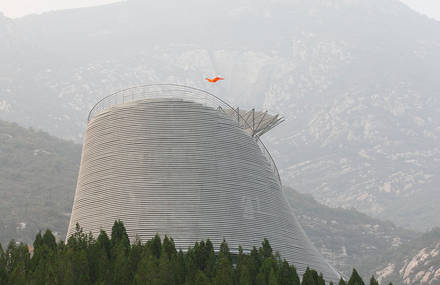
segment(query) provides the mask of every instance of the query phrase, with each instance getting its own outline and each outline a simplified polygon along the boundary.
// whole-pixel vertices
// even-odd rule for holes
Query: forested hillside
[[[64,240],[73,200],[80,157],[81,146],[68,141],[55,138],[44,132],[23,128],[13,123],[0,121],[0,223],[1,227],[0,240],[4,247],[12,239],[28,243],[32,242],[38,230],[52,229],[57,237]],[[372,258],[377,257],[391,249],[393,253],[390,257],[400,257],[399,252],[409,257],[412,252],[407,251],[406,245],[419,238],[422,234],[400,228],[389,222],[384,222],[360,213],[354,209],[330,208],[319,203],[309,195],[299,193],[289,187],[286,193],[296,215],[310,239],[332,265],[346,276],[350,275],[353,267],[359,268],[364,278],[381,269],[382,262],[371,261]],[[421,239],[423,246],[419,243],[417,249],[430,248],[434,240]],[[408,278],[414,278],[419,271],[408,271]],[[400,262],[398,258],[390,259],[388,254],[384,259]],[[431,272],[428,267],[424,270]]]
[[[311,240],[325,257],[332,264],[341,272],[345,274],[349,274],[353,267],[362,268],[366,277],[376,269],[368,266],[363,263],[365,258],[381,255],[383,252],[392,248],[396,249],[420,236],[420,233],[404,229],[397,226],[390,222],[385,222],[368,216],[359,212],[354,209],[330,208],[319,203],[310,195],[299,193],[289,188],[287,196],[298,219]]]
[[[14,123],[0,121],[0,242],[5,245],[11,239],[31,243],[36,233],[47,228],[53,229],[55,235],[59,237],[64,238],[71,209],[79,164],[81,147],[77,144],[56,138],[44,132],[23,128]]]
[[[427,285],[436,285],[440,283],[440,229],[437,228],[423,235],[419,233],[401,228],[391,223],[372,218],[353,209],[330,208],[319,203],[310,195],[302,194],[290,189],[288,198],[298,219],[314,244],[331,264],[348,277],[353,267],[358,268],[361,275],[364,279],[374,274],[383,285],[391,281],[396,285],[410,285],[414,284]]]

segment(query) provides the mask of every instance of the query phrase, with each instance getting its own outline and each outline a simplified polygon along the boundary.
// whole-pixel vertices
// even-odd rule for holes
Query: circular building
[[[259,136],[281,122],[282,118],[253,110],[245,112],[231,107],[213,95],[198,89],[176,85],[151,85],[127,89],[109,96],[97,103],[90,113],[84,141],[81,163],[68,234],[72,234],[77,222],[87,232],[98,234],[101,228],[109,233],[115,220],[122,220],[131,239],[139,238],[143,241],[149,240],[157,233],[170,236],[174,239],[177,248],[186,249],[197,241],[210,239],[217,249],[224,238],[233,252],[238,250],[239,244],[247,251],[260,244],[265,237],[269,240],[274,250],[278,251],[283,259],[296,266],[298,273],[302,274],[307,266],[323,273],[326,280],[339,280],[339,274],[327,263],[310,242],[295,217],[284,196],[276,167]]]

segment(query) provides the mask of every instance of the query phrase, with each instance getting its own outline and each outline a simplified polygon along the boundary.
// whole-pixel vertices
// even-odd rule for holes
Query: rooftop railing
[[[201,104],[205,106],[220,110],[226,111],[225,113],[235,121],[239,127],[243,128],[243,122],[247,121],[241,116],[239,111],[218,97],[206,91],[188,86],[173,84],[153,84],[133,87],[119,91],[103,98],[94,105],[88,115],[88,121],[92,120],[96,115],[113,106],[148,99],[177,99],[186,100]],[[277,179],[278,184],[281,186],[281,181],[277,167],[272,157],[264,144],[258,136],[253,136],[261,151],[270,165]],[[251,128],[248,124],[246,127]]]

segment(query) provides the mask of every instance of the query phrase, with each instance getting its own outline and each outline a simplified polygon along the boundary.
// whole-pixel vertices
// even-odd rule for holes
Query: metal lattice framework
[[[284,122],[284,118],[277,114],[273,115],[269,114],[268,111],[256,111],[253,109],[245,111],[238,108],[234,110],[223,110],[225,113],[230,115],[236,119],[240,127],[246,130],[251,136],[256,137],[260,137],[281,123]]]

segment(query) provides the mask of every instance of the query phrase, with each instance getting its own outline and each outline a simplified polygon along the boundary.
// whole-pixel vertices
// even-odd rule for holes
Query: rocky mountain
[[[284,114],[286,122],[264,138],[278,161],[284,183],[302,192],[314,194],[321,203],[332,206],[353,207],[365,213],[395,222],[399,225],[423,230],[439,225],[437,204],[440,199],[440,175],[438,166],[440,159],[440,83],[437,79],[440,69],[440,23],[417,14],[396,0],[293,0],[223,1],[221,6],[214,2],[165,0],[159,3],[132,0],[105,6],[61,11],[11,20],[0,15],[0,118],[39,128],[61,137],[81,141],[88,111],[97,100],[115,91],[129,86],[152,83],[181,83],[205,89],[238,106],[264,108]],[[209,75],[223,75],[226,81],[210,86],[202,79]]]
[[[346,276],[350,275],[353,267],[357,269],[366,281],[374,274],[382,285],[391,282],[395,285],[435,285],[440,284],[440,229],[436,228],[427,233],[422,234],[397,227],[393,223],[381,221],[358,212],[354,209],[330,208],[319,203],[310,194],[302,194],[292,189],[285,189],[288,194],[288,198],[296,215],[312,242],[335,268]]]
[[[365,268],[374,268],[379,280],[384,284],[392,279],[393,284],[420,284],[433,285],[440,284],[440,229],[436,228],[420,237],[398,248],[391,248],[383,254],[364,261]]]
[[[16,124],[0,121],[0,241],[4,246],[12,239],[29,243],[33,241],[36,234],[39,230],[52,229],[58,237],[64,238],[70,216],[77,175],[79,164],[81,147],[77,144],[59,139],[51,136],[46,133],[20,127]]]
[[[419,233],[407,230],[396,226],[390,222],[385,222],[368,216],[359,212],[354,209],[330,208],[317,202],[310,194],[302,194],[292,189],[286,189],[289,194],[287,197],[298,219],[311,240],[329,262],[340,272],[346,276],[350,276],[353,268],[358,268],[362,269],[363,277],[368,281],[372,274],[376,274],[376,269],[370,259],[380,256],[385,252],[391,249],[395,249],[398,253],[402,246],[407,244],[420,236]],[[397,279],[392,279],[394,284],[398,284],[393,281]]]

